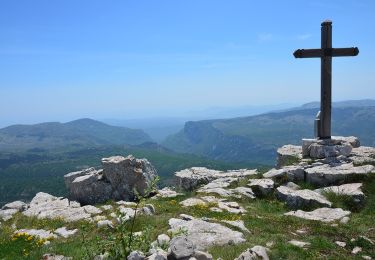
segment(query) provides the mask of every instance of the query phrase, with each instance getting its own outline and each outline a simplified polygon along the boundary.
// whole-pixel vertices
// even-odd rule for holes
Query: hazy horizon
[[[174,1],[152,2],[114,1],[110,4],[97,1],[72,1],[54,2],[37,0],[16,2],[4,1],[0,5],[0,127],[16,123],[32,123],[50,121],[70,121],[78,118],[111,119],[120,119],[191,116],[189,112],[208,110],[213,107],[227,108],[253,106],[270,106],[278,104],[301,104],[320,99],[320,59],[295,59],[292,54],[296,48],[320,48],[320,23],[327,18],[333,20],[333,47],[359,47],[359,57],[333,58],[333,101],[375,98],[375,79],[372,74],[375,66],[375,3],[369,0],[363,1],[272,1],[200,1],[178,2]]]

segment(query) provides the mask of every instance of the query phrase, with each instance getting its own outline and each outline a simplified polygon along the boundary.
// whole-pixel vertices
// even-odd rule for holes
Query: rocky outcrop
[[[331,203],[322,195],[318,193],[308,189],[300,190],[294,190],[289,188],[285,186],[281,186],[277,188],[276,197],[281,201],[285,202],[288,207],[292,209],[310,208],[325,207],[330,207]]]
[[[145,159],[137,159],[131,155],[127,157],[117,156],[102,159],[102,163],[103,169],[99,170],[92,168],[86,169],[82,171],[70,173],[64,176],[67,189],[69,190],[70,198],[84,204],[92,204],[101,203],[111,199],[114,200],[130,200],[134,199],[134,188],[141,194],[148,188],[151,182],[157,175],[155,168]]]
[[[60,218],[68,222],[76,221],[81,220],[89,220],[92,215],[96,214],[101,211],[97,208],[95,209],[99,210],[94,212],[93,208],[81,207],[80,204],[74,201],[70,201],[65,198],[56,197],[46,193],[40,192],[35,196],[30,203],[29,208],[22,212],[22,214],[32,217],[36,217],[40,219],[53,219]]]
[[[292,216],[308,220],[312,220],[324,222],[332,222],[340,220],[346,217],[351,213],[350,211],[346,211],[340,208],[321,208],[308,212],[301,210],[293,211],[283,214],[287,216]]]
[[[175,173],[175,178],[176,186],[184,190],[189,191],[193,190],[199,187],[199,186],[207,184],[215,180],[229,177],[234,178],[242,178],[247,176],[256,175],[258,171],[254,170],[249,170],[245,169],[233,171],[229,171],[225,172],[214,170],[208,169],[204,167],[194,167],[192,168],[186,169]]]
[[[186,230],[187,232],[186,238],[189,240],[194,242],[194,244],[198,250],[204,250],[211,246],[218,245],[226,245],[230,243],[236,244],[241,243],[246,241],[242,233],[237,231],[234,231],[222,225],[216,223],[212,223],[199,219],[186,220],[173,218],[169,220],[170,230],[172,232],[176,232],[180,230]]]

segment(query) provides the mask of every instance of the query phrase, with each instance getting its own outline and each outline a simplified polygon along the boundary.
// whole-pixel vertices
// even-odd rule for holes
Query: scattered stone
[[[193,256],[195,259],[200,260],[213,260],[213,259],[212,255],[206,252],[201,251],[197,250],[195,250],[195,252]]]
[[[195,254],[195,246],[191,240],[188,237],[184,236],[177,236],[170,241],[170,252],[168,256],[168,260],[169,259],[177,260],[188,259]]]
[[[108,220],[101,220],[97,222],[97,227],[100,228],[108,228],[106,227],[112,228],[114,227],[112,221]]]
[[[91,215],[95,215],[103,213],[101,212],[103,211],[98,208],[94,206],[90,205],[87,205],[82,207],[85,211],[86,212]]]
[[[341,137],[336,139],[332,135],[332,139],[322,139],[324,140],[316,139],[303,139],[302,152],[303,156],[306,156],[313,159],[320,159],[332,157],[345,156],[349,156],[353,148],[350,142],[346,141],[344,137]]]
[[[158,249],[153,254],[148,257],[148,260],[167,260],[167,256],[168,254],[164,250]]]
[[[293,182],[289,182],[284,185],[284,186],[288,187],[290,189],[295,190],[299,190],[300,188],[301,187]]]
[[[161,246],[167,245],[170,241],[170,237],[168,235],[164,234],[160,234],[159,236],[158,234],[157,241],[158,245]]]
[[[72,199],[76,200],[84,204],[94,204],[104,202],[111,199],[116,200],[131,200],[135,198],[134,189],[136,189],[142,196],[151,183],[151,182],[157,175],[155,168],[145,159],[137,159],[130,155],[128,157],[116,156],[102,159],[103,170],[95,170],[93,167],[79,172],[70,173],[64,176],[66,185]]]
[[[113,206],[109,205],[105,205],[101,206],[102,209],[106,211],[108,211],[113,210]]]
[[[285,202],[288,207],[293,209],[306,208],[329,207],[332,205],[324,196],[318,193],[311,190],[306,189],[302,190],[294,190],[284,186],[277,187],[276,195],[279,200]]]
[[[199,205],[202,206],[206,206],[206,202],[200,199],[196,198],[189,198],[185,200],[181,202],[180,201],[180,205],[182,205],[184,207],[190,207]]]
[[[346,245],[346,243],[341,241],[335,241],[335,244],[339,246],[344,248]]]
[[[211,246],[216,245],[226,245],[230,243],[236,244],[244,242],[245,240],[242,233],[237,231],[234,231],[222,225],[216,223],[212,223],[199,219],[193,219],[188,221],[179,219],[173,218],[169,220],[169,224],[171,228],[170,231],[173,232],[183,229],[187,231],[187,238],[195,243],[198,250],[204,250]]]
[[[362,254],[362,258],[367,260],[371,260],[373,258],[371,256],[363,255]]]
[[[351,253],[356,255],[357,254],[362,251],[362,248],[357,246],[355,247],[354,247]]]
[[[230,190],[231,192],[240,195],[238,196],[243,196],[250,199],[255,199],[255,194],[254,194],[252,189],[247,187],[237,187],[235,188]]]
[[[292,240],[287,242],[295,246],[302,248],[306,248],[310,246],[311,244],[308,242],[299,241],[295,240]]]
[[[178,193],[174,190],[169,187],[166,187],[160,190],[158,190],[157,194],[152,198],[173,198],[184,194],[180,193]]]
[[[302,228],[303,229],[296,230],[296,233],[303,235],[303,234],[307,234],[308,232],[306,229]]]
[[[62,255],[50,254],[45,254],[42,256],[42,260],[70,260],[74,258],[71,257],[66,257]]]
[[[109,259],[109,253],[107,252],[103,253],[105,254],[96,255],[93,260],[105,260]]]
[[[132,251],[127,258],[127,260],[144,260],[145,258],[144,254],[142,252],[138,251]]]
[[[53,232],[56,234],[62,237],[67,238],[71,236],[72,236],[78,232],[78,229],[68,230],[66,227],[62,227],[57,229]]]
[[[366,176],[375,171],[375,167],[371,165],[355,166],[351,163],[345,163],[343,164],[333,165],[325,164],[318,166],[305,169],[306,175],[306,181],[315,185],[324,186],[339,184],[348,180],[358,177],[362,177]]]
[[[50,239],[57,238],[57,235],[49,231],[42,229],[22,229],[15,231],[15,234],[25,233],[29,235],[37,237],[41,239]]]
[[[274,181],[271,179],[267,179],[251,179],[249,184],[248,185],[254,192],[257,196],[266,196],[272,193],[274,188]]]
[[[211,206],[210,211],[215,212],[223,212],[223,210],[219,208],[215,207],[212,207]]]
[[[17,209],[15,210],[21,211],[25,210],[28,206],[27,204],[21,201],[16,201],[9,203],[5,204],[2,208],[2,210],[13,209]]]
[[[350,218],[346,216],[344,217],[340,220],[341,225],[342,224],[347,224],[349,222]]]
[[[218,202],[218,206],[219,208],[227,211],[234,214],[241,214],[246,213],[246,210],[242,207],[236,202],[228,202],[224,200],[222,200]]]
[[[269,258],[267,252],[268,249],[262,246],[257,246],[259,245],[252,247],[241,253],[241,255],[234,260],[257,260],[255,259],[269,260]]]
[[[305,179],[305,172],[303,167],[301,166],[286,166],[281,169],[272,169],[269,171],[263,174],[264,179],[265,178],[270,178],[274,180],[279,183],[284,183],[288,181],[304,181]]]
[[[274,241],[270,241],[266,243],[267,248],[268,247],[272,247],[274,245]]]
[[[365,199],[365,196],[361,189],[362,185],[362,183],[351,183],[349,184],[345,184],[338,186],[332,186],[315,190],[315,191],[320,193],[331,192],[337,195],[343,195],[351,197],[355,202],[359,203],[363,203]]]
[[[375,147],[370,147],[360,146],[362,147],[354,148],[353,148],[352,152],[349,158],[353,161],[354,165],[361,165],[368,164],[375,165]]]
[[[302,210],[292,211],[288,212],[283,215],[289,216],[293,216],[309,220],[314,220],[324,222],[331,222],[339,220],[349,215],[350,215],[350,211],[346,211],[340,208],[321,208],[308,212]]]
[[[285,145],[280,148],[277,149],[277,166],[278,168],[289,165],[292,163],[296,163],[302,159],[302,148],[301,146],[289,145]]]
[[[3,210],[4,209],[0,210],[0,219],[4,220],[5,221],[6,221],[12,218],[14,214],[15,214],[20,211],[17,209],[5,209]]]
[[[223,172],[215,170],[208,169],[204,167],[195,167],[187,169],[175,173],[175,179],[177,187],[178,187],[184,190],[190,191],[195,189],[199,186],[207,184],[212,181],[216,179],[229,177],[238,178],[242,178],[247,176],[256,175],[258,171],[254,170],[241,169],[241,170]]]
[[[251,233],[249,229],[248,230],[244,224],[243,220],[234,220],[236,221],[223,220],[222,222],[226,223],[232,226],[236,227],[245,232],[250,233]]]

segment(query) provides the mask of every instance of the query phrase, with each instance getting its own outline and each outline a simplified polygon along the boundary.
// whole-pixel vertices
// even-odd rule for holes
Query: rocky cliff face
[[[141,194],[148,188],[151,182],[157,175],[155,168],[145,159],[137,159],[130,155],[126,157],[116,156],[102,159],[102,163],[103,169],[97,170],[90,168],[80,171],[70,173],[64,176],[66,186],[69,191],[69,197],[83,204],[95,204],[104,202],[108,200],[133,200],[135,195],[134,192],[135,190]]]

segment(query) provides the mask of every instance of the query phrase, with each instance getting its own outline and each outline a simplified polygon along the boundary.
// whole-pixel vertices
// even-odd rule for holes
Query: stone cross
[[[359,51],[357,47],[347,48],[332,48],[332,21],[328,20],[321,23],[321,49],[298,49],[293,54],[295,58],[321,58],[321,97],[320,110],[317,116],[315,128],[316,130],[316,136],[320,139],[331,139],[331,118],[332,88],[331,89],[332,81],[332,57],[345,56],[354,56],[358,55]]]

